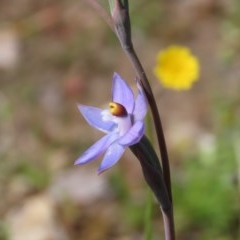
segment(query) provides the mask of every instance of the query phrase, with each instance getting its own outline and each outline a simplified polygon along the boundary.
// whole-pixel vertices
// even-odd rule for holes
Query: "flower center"
[[[128,114],[124,106],[118,103],[114,102],[110,102],[109,105],[110,111],[113,116],[122,117],[127,116]]]
[[[110,102],[109,105],[109,111],[112,116],[112,118],[111,120],[115,122],[117,125],[117,131],[119,132],[119,136],[123,136],[132,126],[131,115],[129,114],[128,113],[124,106],[118,103],[114,102]],[[106,120],[106,115],[105,118]]]

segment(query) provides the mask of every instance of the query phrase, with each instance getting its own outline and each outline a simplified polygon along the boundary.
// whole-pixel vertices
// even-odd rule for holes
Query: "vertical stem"
[[[123,49],[129,59],[135,70],[138,78],[143,89],[149,104],[151,111],[155,127],[156,133],[158,140],[159,148],[161,156],[164,189],[165,187],[168,200],[167,205],[170,206],[166,209],[162,208],[163,216],[164,220],[165,236],[166,240],[174,240],[175,238],[172,199],[171,185],[170,170],[167,149],[161,121],[159,113],[155,99],[150,85],[144,70],[142,66],[134,49],[131,37],[131,25],[128,6],[128,0],[124,0],[122,3],[121,0],[115,0],[115,4],[113,9],[111,11],[116,33]],[[147,182],[151,183],[151,177],[146,173],[147,171],[146,167],[148,167],[148,170],[152,170],[146,164],[142,158],[144,156],[138,156],[143,169],[143,173]],[[162,200],[163,196],[157,196]]]
[[[175,238],[174,218],[173,214],[172,199],[171,183],[170,172],[169,162],[166,144],[163,130],[159,112],[157,106],[152,90],[140,61],[139,60],[133,47],[132,43],[124,48],[123,48],[135,70],[139,79],[141,85],[144,90],[146,96],[151,109],[152,114],[159,146],[161,156],[161,160],[163,172],[163,177],[166,187],[171,205],[170,209],[166,210],[162,209],[161,208],[164,222],[165,240],[174,240]]]
[[[236,191],[236,197],[238,202],[240,199],[240,152],[239,147],[240,141],[233,139],[236,141],[232,141],[233,143],[234,148],[235,152],[236,160],[236,173],[237,171],[235,183]],[[238,214],[236,216],[236,225],[237,225],[236,229],[236,233],[233,233],[234,240],[235,239],[239,239],[240,237],[240,204],[238,204],[237,209]]]
[[[175,232],[174,223],[173,210],[172,207],[169,211],[165,211],[162,209],[161,208],[164,223],[165,239],[166,240],[174,240],[175,238]]]
[[[166,185],[166,187],[168,191],[170,201],[172,202],[171,184],[169,163],[167,149],[164,135],[161,121],[159,113],[155,99],[150,85],[148,81],[144,70],[137,56],[133,47],[134,46],[130,46],[130,47],[124,49],[124,50],[126,54],[129,58],[136,72],[141,84],[143,88],[150,106],[156,130],[156,134],[158,139],[159,146],[163,171],[163,175]]]
[[[136,156],[140,163],[142,168],[143,174],[147,183],[154,193],[161,207],[164,223],[165,240],[174,240],[175,238],[174,225],[173,210],[171,202],[170,202],[165,183],[162,174],[161,168],[156,167],[154,163],[148,161],[151,157],[152,159],[159,158],[154,154],[156,154],[154,150],[148,148],[149,146],[146,147],[147,142],[145,142],[144,136],[141,141],[134,145],[130,146],[131,150]]]

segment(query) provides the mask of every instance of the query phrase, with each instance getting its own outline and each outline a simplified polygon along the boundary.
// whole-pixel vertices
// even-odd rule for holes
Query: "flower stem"
[[[157,136],[158,140],[161,157],[162,166],[163,170],[163,176],[167,189],[169,196],[170,201],[172,202],[171,184],[169,163],[167,149],[161,121],[160,116],[154,96],[152,90],[145,72],[139,59],[134,49],[131,36],[131,25],[128,6],[128,0],[120,1],[122,0],[109,0],[111,4],[110,3],[111,8],[111,12],[116,34],[119,40],[123,50],[129,59],[136,73],[140,83],[143,89],[151,109],[152,114]]]
[[[128,48],[124,49],[125,52],[133,66],[136,72],[141,84],[143,88],[150,106],[156,131],[157,138],[158,140],[161,157],[161,160],[163,172],[163,176],[169,196],[170,201],[172,202],[171,184],[170,175],[170,170],[168,156],[166,144],[164,135],[161,121],[156,102],[151,89],[149,82],[147,78],[144,70],[137,56],[133,47],[134,46],[129,46]]]
[[[114,8],[111,9],[111,12],[116,34],[121,44],[122,48],[126,54],[129,59],[135,70],[140,83],[143,89],[147,99],[150,106],[156,131],[161,158],[163,177],[164,185],[162,187],[165,185],[168,197],[168,199],[160,195],[164,192],[160,190],[160,192],[155,189],[156,185],[155,186],[156,182],[152,182],[151,178],[146,171],[153,171],[150,166],[147,165],[145,161],[142,153],[139,153],[139,149],[134,149],[134,146],[132,149],[139,157],[140,162],[142,166],[143,166],[143,171],[145,175],[145,179],[151,183],[153,188],[156,192],[160,193],[159,199],[161,199],[161,202],[170,201],[166,202],[167,208],[162,207],[163,217],[164,218],[165,236],[166,240],[175,240],[174,222],[173,215],[172,198],[171,185],[170,170],[167,149],[160,116],[154,96],[150,85],[145,72],[139,59],[134,49],[131,36],[131,24],[130,20],[128,4],[128,0],[120,1],[122,0],[109,0],[112,2],[114,1]],[[156,177],[157,175],[160,173],[156,173]],[[145,167],[149,169],[144,169]]]
[[[158,161],[158,158],[150,142],[145,135],[137,144],[130,146],[130,150],[132,151],[139,161],[141,165],[144,177],[149,186],[155,195],[157,199],[160,204],[164,221],[165,237],[166,240],[173,240],[175,239],[173,214],[172,205],[169,199],[165,183],[163,178],[162,173],[161,167]]]
[[[163,176],[163,180],[160,180],[161,186],[159,190],[161,194],[157,196],[165,206],[161,205],[162,214],[163,214],[165,233],[165,240],[174,240],[175,238],[174,223],[172,201],[171,183],[169,163],[167,149],[160,116],[154,96],[150,85],[145,72],[142,66],[134,49],[133,44],[131,38],[131,26],[128,8],[128,0],[109,0],[111,8],[111,12],[112,18],[110,21],[106,13],[96,0],[86,0],[95,8],[106,21],[112,29],[112,23],[114,26],[115,32],[119,40],[124,51],[129,59],[135,70],[138,78],[143,89],[151,109],[151,111],[155,127],[161,158]],[[161,177],[160,173],[159,171],[155,172],[151,165],[149,166],[145,159],[143,152],[139,152],[138,148],[136,149],[134,145],[131,150],[138,156],[141,164],[148,168],[147,170],[153,171],[157,175],[155,176]],[[152,181],[153,187],[159,186],[159,181],[155,186],[155,182]],[[152,179],[147,179],[151,182]],[[162,197],[162,192],[164,194]]]

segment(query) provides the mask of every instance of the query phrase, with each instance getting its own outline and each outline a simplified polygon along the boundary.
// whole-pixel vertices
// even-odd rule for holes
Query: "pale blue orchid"
[[[76,160],[75,165],[89,163],[98,157],[106,151],[98,171],[99,174],[116,164],[121,157],[127,147],[135,144],[140,141],[144,134],[145,127],[144,120],[147,110],[147,103],[143,92],[138,83],[138,95],[135,101],[134,99],[134,95],[128,84],[115,72],[113,76],[112,98],[112,102],[109,103],[109,109],[102,110],[98,108],[82,105],[78,106],[79,110],[90,125],[107,134],[99,140],[87,150]]]

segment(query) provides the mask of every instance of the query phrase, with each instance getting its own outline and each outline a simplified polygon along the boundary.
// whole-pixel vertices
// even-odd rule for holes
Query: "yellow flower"
[[[175,45],[173,45],[158,53],[157,58],[157,62],[155,67],[154,72],[156,76],[160,81],[164,87],[169,88],[176,90],[186,90],[191,88],[193,82],[197,81],[199,74],[199,63],[197,58],[192,54],[188,48]]]

